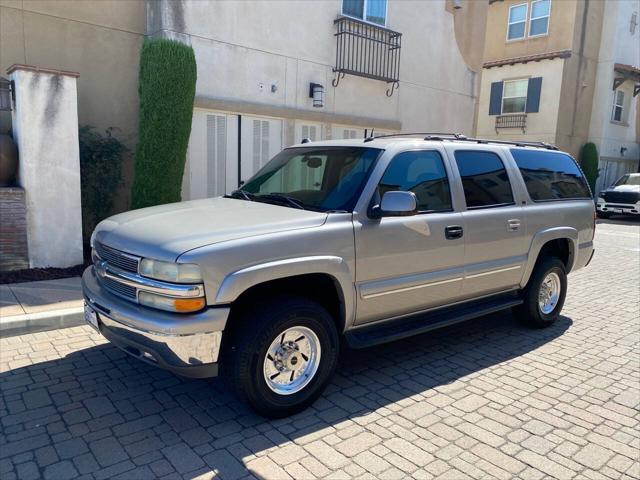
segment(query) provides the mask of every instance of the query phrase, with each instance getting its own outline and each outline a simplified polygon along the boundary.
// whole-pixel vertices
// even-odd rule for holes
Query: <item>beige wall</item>
[[[476,101],[477,75],[468,66],[455,41],[454,15],[447,11],[445,0],[422,2],[396,0],[389,3],[387,28],[403,33],[400,74],[400,89],[389,98],[385,94],[389,86],[383,82],[347,75],[336,89],[331,86],[336,44],[334,21],[341,12],[341,0],[319,1],[299,1],[284,0],[275,2],[254,1],[238,2],[233,1],[219,2],[188,1],[166,4],[163,11],[156,11],[152,18],[161,19],[159,28],[165,36],[185,34],[195,51],[198,64],[197,96],[201,98],[246,102],[242,113],[257,113],[250,104],[265,104],[311,112],[320,110],[312,107],[308,94],[309,82],[325,85],[325,107],[321,110],[327,115],[359,117],[363,129],[379,120],[401,125],[403,130],[447,130],[471,133],[473,126],[473,113]],[[345,123],[344,119],[336,118],[336,123]],[[272,93],[270,86],[276,85],[276,91]]]
[[[593,101],[595,91],[602,27],[605,5],[604,1],[588,2],[581,1],[577,4],[572,52],[572,56],[566,60],[562,83],[556,143],[559,147],[569,152],[577,158],[582,145],[588,141]]]
[[[15,63],[79,72],[78,88],[78,113],[80,125],[91,125],[101,130],[111,126],[120,129],[119,136],[131,149],[135,144],[138,113],[137,83],[139,51],[145,29],[145,5],[143,0],[27,0],[0,0],[0,75],[5,76],[6,68]],[[126,208],[128,188],[123,187],[117,200],[118,209]],[[130,153],[125,163],[126,178],[130,178],[132,167]],[[8,116],[2,118],[2,129],[8,128]]]
[[[574,28],[578,5],[578,0],[552,0],[549,27],[549,33],[543,36],[535,37],[524,37],[523,39],[506,41],[509,8],[513,5],[528,3],[530,11],[531,0],[506,0],[494,2],[490,5],[487,19],[486,36],[484,52],[484,60],[489,61],[562,50],[571,49],[574,42]]]
[[[477,137],[510,140],[542,141],[550,143],[556,143],[556,131],[558,123],[558,111],[561,98],[561,91],[559,87],[562,82],[565,59],[554,59],[527,63],[484,69],[482,79],[477,131]],[[521,129],[502,129],[495,133],[495,122],[496,116],[489,116],[490,85],[495,82],[513,79],[536,77],[543,77],[540,102],[539,112],[527,114],[525,134]]]

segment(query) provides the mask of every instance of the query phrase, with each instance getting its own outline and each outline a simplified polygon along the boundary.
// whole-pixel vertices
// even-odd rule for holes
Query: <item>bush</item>
[[[190,134],[197,73],[194,51],[190,46],[172,40],[160,39],[146,39],[143,45],[140,60],[139,87],[140,106],[139,125],[139,140],[135,154],[135,174],[132,193],[132,208],[139,208],[160,204],[180,201],[182,181],[188,143]]]
[[[589,141],[588,143],[584,144],[581,150],[580,157],[580,164],[593,194],[595,194],[596,181],[599,175],[598,165],[599,159],[597,148],[595,144]]]
[[[108,128],[103,135],[93,130],[92,126],[84,126],[79,129],[79,141],[83,235],[84,243],[88,244],[91,234],[98,223],[111,214],[114,198],[121,181],[121,175],[123,156],[127,149],[118,139],[113,136],[113,128]]]

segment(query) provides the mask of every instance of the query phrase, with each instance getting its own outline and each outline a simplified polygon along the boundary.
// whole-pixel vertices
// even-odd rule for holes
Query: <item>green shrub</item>
[[[114,137],[112,128],[107,129],[104,135],[93,130],[92,126],[82,126],[79,130],[79,144],[80,160],[83,237],[86,245],[97,223],[111,214],[114,198],[121,181],[121,175],[123,155],[127,149],[118,139]]]
[[[595,189],[596,181],[599,175],[598,165],[599,159],[597,148],[595,144],[591,142],[583,144],[580,155],[580,164],[593,194],[595,194]]]
[[[181,200],[181,188],[187,149],[190,134],[197,73],[194,51],[190,46],[172,40],[160,39],[146,39],[142,47],[140,61],[139,84],[140,111],[139,120],[139,140],[135,154],[135,174],[132,193],[132,208],[139,208]]]

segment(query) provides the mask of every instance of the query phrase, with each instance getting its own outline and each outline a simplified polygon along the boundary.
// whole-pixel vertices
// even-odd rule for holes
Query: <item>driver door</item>
[[[417,196],[418,214],[405,217],[384,217],[380,219],[360,218],[354,220],[356,253],[357,324],[367,323],[386,318],[405,315],[454,302],[461,297],[464,272],[464,241],[462,233],[462,215],[455,211],[450,188],[450,169],[444,152],[437,149],[406,151],[396,155],[388,165],[378,185],[377,201],[388,191],[399,190],[412,192]]]

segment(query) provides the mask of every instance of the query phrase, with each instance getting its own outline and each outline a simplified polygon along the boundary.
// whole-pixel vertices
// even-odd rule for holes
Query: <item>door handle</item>
[[[445,229],[445,235],[446,239],[455,239],[462,238],[463,234],[463,230],[462,226],[457,225],[453,225],[451,226],[447,226]]]
[[[508,221],[508,230],[511,231],[517,231],[519,228],[521,224],[520,220],[518,219],[511,219],[509,220]]]

